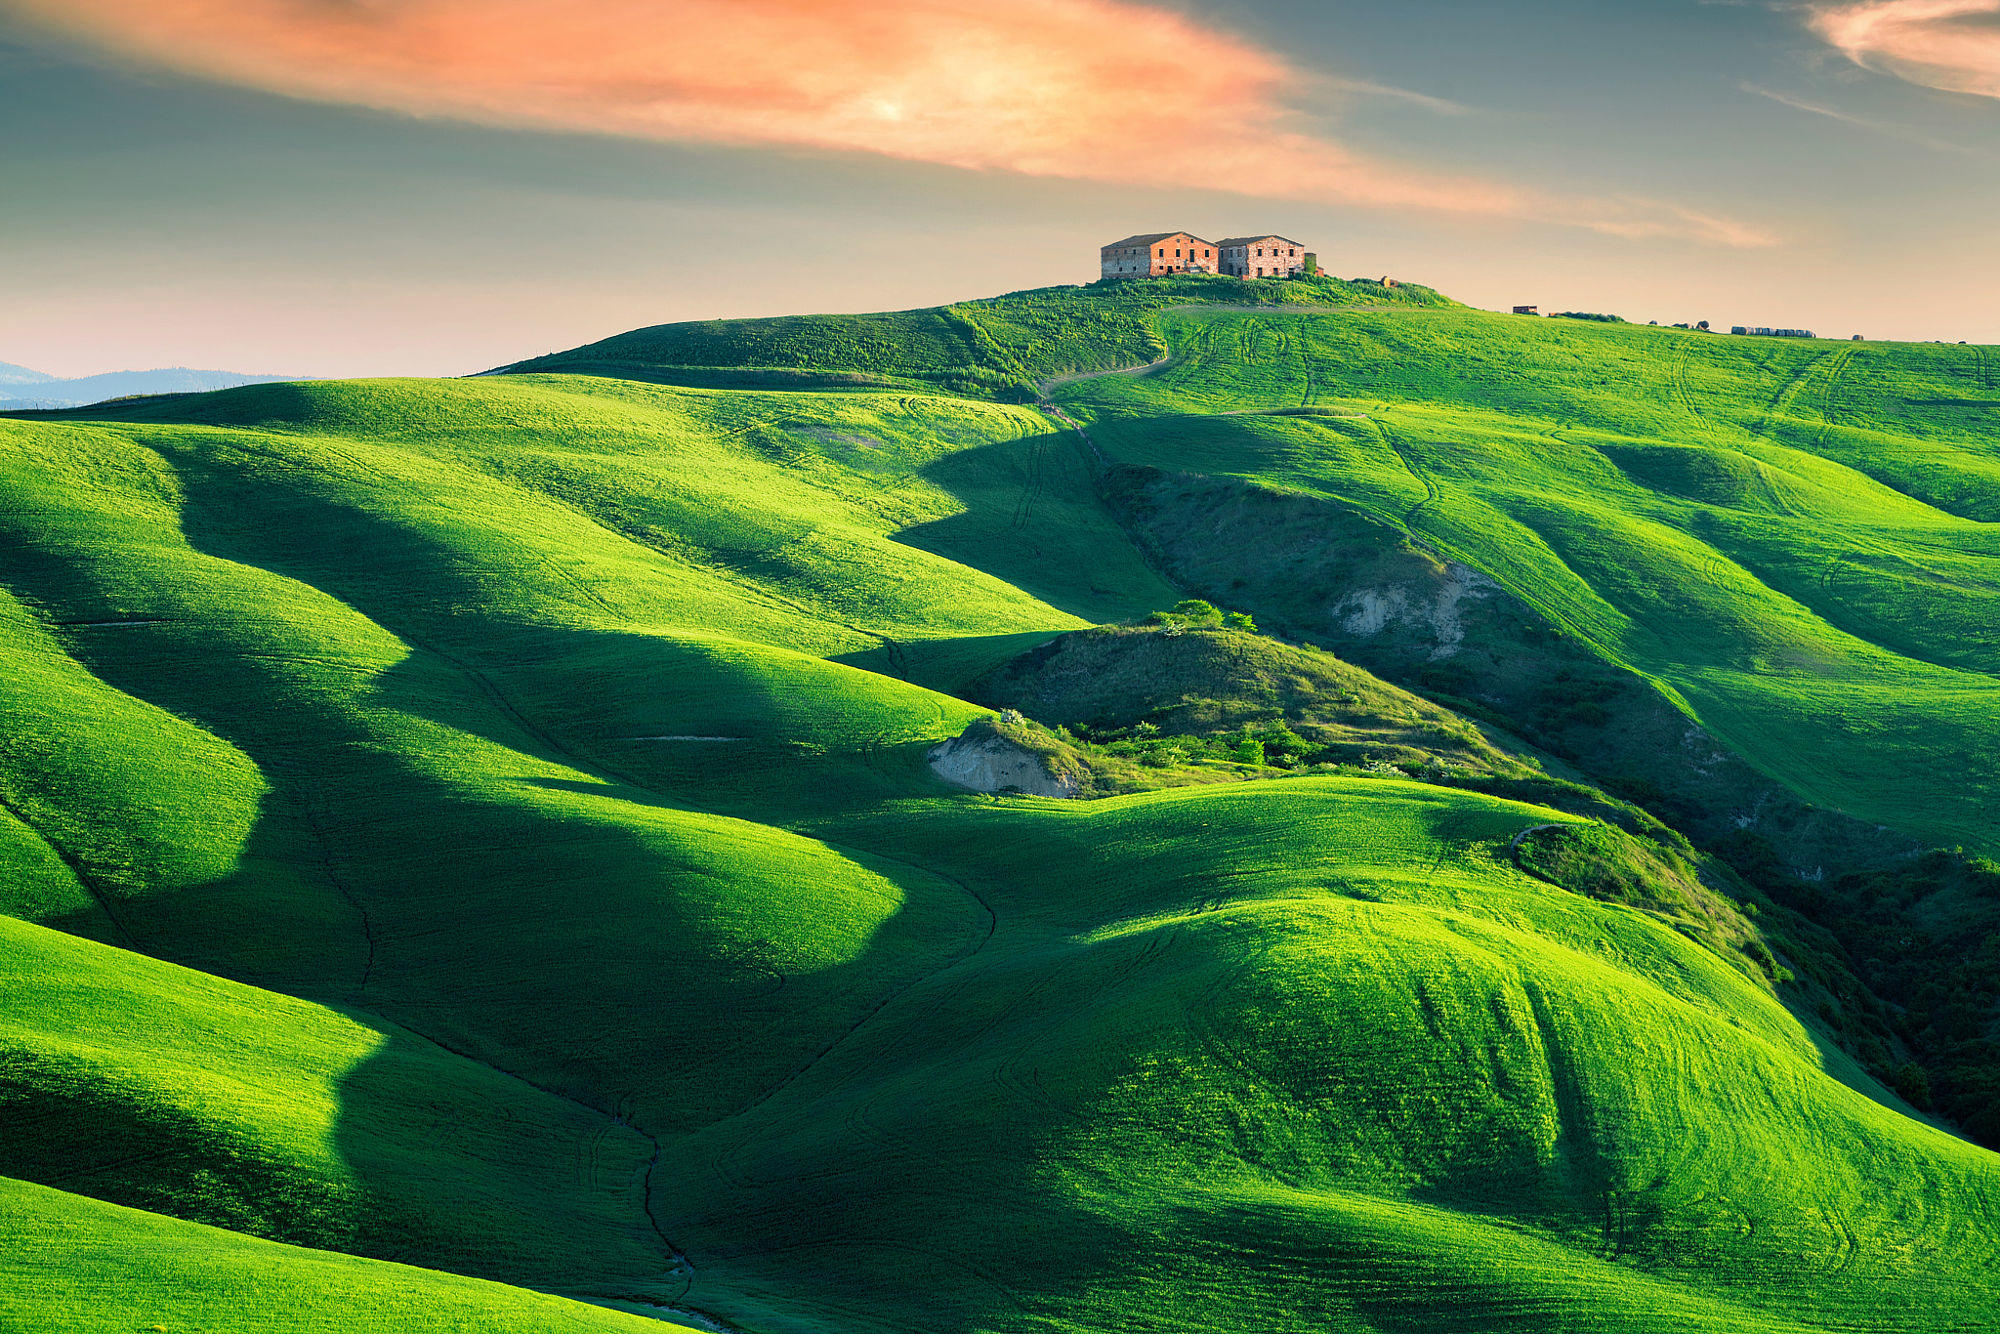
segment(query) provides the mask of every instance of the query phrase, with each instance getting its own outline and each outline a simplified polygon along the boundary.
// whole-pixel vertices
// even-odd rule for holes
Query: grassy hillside
[[[1168,313],[1160,320],[1176,360],[1154,376],[1089,380],[1057,392],[1096,424],[1092,438],[1116,462],[1246,480],[1294,494],[1332,498],[1485,575],[1556,628],[1667,688],[1709,732],[1812,803],[1943,842],[1995,847],[1987,759],[2000,745],[1990,635],[2000,557],[1975,480],[1994,467],[1991,411],[1975,405],[1987,367],[1979,350],[1793,343],[1502,317],[1459,310],[1325,316]],[[1319,615],[1356,639],[1379,631],[1363,587]]]
[[[1689,868],[1550,807],[1460,787],[1335,771],[1073,802],[961,794],[930,774],[924,753],[983,714],[975,684],[1051,640],[1172,605],[1220,545],[1255,552],[1272,530],[1218,524],[1267,504],[1335,507],[1383,545],[1341,547],[1355,570],[1422,564],[1393,473],[1239,443],[1291,428],[1350,439],[1335,418],[1191,418],[1250,398],[1196,349],[1271,317],[1232,357],[1273,384],[1312,329],[1493,318],[1415,305],[1397,313],[1188,310],[1146,317],[1177,355],[1161,372],[1051,386],[1091,427],[1088,441],[1033,409],[904,388],[778,391],[555,375],[266,387],[0,423],[0,862],[9,869],[0,1023],[0,1162],[9,1227],[46,1240],[0,1269],[0,1305],[52,1328],[100,1329],[151,1302],[168,1328],[270,1329],[270,1293],[327,1328],[370,1299],[440,1328],[621,1321],[523,1289],[674,1307],[752,1331],[1899,1330],[2000,1324],[2000,1158],[1926,1121],[1821,1032],[1804,988],[1753,962]],[[1494,766],[1515,761],[1458,715],[1299,647],[1299,723],[1342,724],[1304,705],[1326,679],[1374,702],[1373,729],[1393,701]],[[1262,548],[1271,578],[1215,600],[1324,630],[1354,584],[1283,582],[1293,553]],[[1428,671],[1477,654],[1479,622],[1432,662],[1454,622],[1428,606]],[[1579,624],[1562,643],[1578,663],[1617,663]],[[1480,708],[1477,673],[1428,688]],[[1222,704],[1267,709],[1252,672]],[[1385,637],[1413,601],[1369,603]],[[1270,499],[1197,507],[1252,483]],[[1535,613],[1494,621],[1525,644]]]
[[[524,1334],[653,1334],[691,1328],[656,1312],[623,1313],[504,1285],[320,1250],[301,1249],[112,1205],[78,1195],[0,1178],[0,1215],[8,1224],[8,1245],[0,1256],[0,1323],[15,1329],[60,1330],[77,1334],[124,1334],[128,1331],[258,1331],[262,1334],[334,1334],[361,1329],[392,1329],[410,1334],[453,1334],[470,1329],[501,1329]]]
[[[1887,1007],[1834,983],[1817,1002],[1885,1070],[1915,1051],[1944,1107],[1990,1141],[2000,1141],[2000,1001],[1977,964],[2000,928],[2000,897],[1950,889],[1966,875],[1909,876],[1908,863],[1927,845],[1991,856],[1996,706],[1988,622],[1996,576],[1987,501],[1993,443],[1986,349],[1802,343],[1437,310],[1302,316],[1275,312],[1164,312],[1159,322],[1174,359],[1147,377],[1100,377],[1056,389],[1069,414],[1087,422],[1121,516],[1156,565],[1193,592],[1254,611],[1263,624],[1327,645],[1401,681],[1490,714],[1697,835],[1778,899],[1837,929],[1844,949]],[[1943,959],[1951,981],[1916,980]]]
[[[878,388],[907,384],[1014,401],[1033,401],[1041,384],[1053,378],[1148,363],[1165,354],[1154,317],[1173,308],[1247,304],[1292,307],[1387,305],[1442,308],[1453,304],[1428,288],[1326,278],[1288,282],[1246,282],[1220,277],[1185,277],[1036,290],[919,311],[684,323],[644,329],[516,364],[507,370],[581,373],[689,385],[801,389],[819,386]]]
[[[645,1220],[643,1191],[652,1148],[645,1138],[600,1112],[539,1089],[395,1028],[9,919],[0,919],[0,976],[12,1001],[0,1015],[0,1124],[11,1176],[299,1245],[339,1249],[555,1287],[628,1287],[634,1294],[671,1295],[673,1261]]]
[[[1477,729],[1448,711],[1319,650],[1272,641],[1250,629],[1192,626],[1162,617],[1165,624],[1101,627],[1062,636],[1010,662],[970,688],[974,698],[997,707],[1016,707],[1042,721],[1105,736],[1201,738],[1271,734],[1257,760],[1288,761],[1287,767],[1310,765],[1415,769],[1451,766],[1482,773],[1525,773],[1529,767],[1508,756]]]

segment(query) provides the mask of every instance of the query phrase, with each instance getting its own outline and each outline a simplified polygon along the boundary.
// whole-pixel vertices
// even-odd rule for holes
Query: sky
[[[651,324],[690,319],[915,307],[1097,277],[1097,247],[1133,232],[1280,233],[1306,242],[1333,274],[1422,281],[1475,306],[1607,311],[1632,319],[1810,327],[1825,336],[2000,341],[2000,0],[1164,0],[869,0],[37,0],[0,0],[0,358],[63,377],[162,365],[320,376],[464,374]]]

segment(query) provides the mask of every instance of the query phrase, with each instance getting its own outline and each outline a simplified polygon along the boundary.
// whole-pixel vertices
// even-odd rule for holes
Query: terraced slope
[[[1762,971],[1692,940],[1671,914],[1571,894],[1516,867],[1509,845],[1526,829],[1576,818],[1470,791],[1384,778],[1298,777],[1075,803],[956,794],[929,775],[924,751],[981,714],[954,693],[1045,638],[1176,599],[1083,441],[1030,409],[910,392],[770,392],[518,375],[469,381],[260,387],[101,414],[0,421],[0,796],[9,911],[0,994],[1,1114],[35,1136],[0,1135],[9,1234],[46,1238],[0,1267],[0,1305],[52,1328],[106,1328],[167,1288],[159,1269],[258,1276],[191,1284],[152,1319],[218,1329],[269,1329],[274,1288],[325,1329],[363,1308],[415,1329],[482,1317],[509,1328],[622,1319],[519,1289],[701,1312],[750,1331],[1984,1329],[2000,1321],[2000,1158],[1925,1122],[1785,1007]],[[1097,448],[1136,449],[1096,399]],[[1154,388],[1122,378],[1060,388],[1078,398]],[[473,1288],[381,1259],[517,1285]]]

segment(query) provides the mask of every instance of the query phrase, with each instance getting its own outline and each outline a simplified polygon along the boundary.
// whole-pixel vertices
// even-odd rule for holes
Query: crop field
[[[1120,469],[1256,484],[1476,567],[1605,663],[1633,668],[1751,764],[1809,800],[1935,840],[1990,848],[1984,506],[1994,490],[1960,350],[1764,344],[1487,317],[1413,289],[1135,284],[881,317],[646,330],[525,369],[466,380],[275,385],[0,420],[0,1325],[87,1331],[659,1329],[705,1323],[752,1334],[1972,1330],[2000,1327],[2000,1157],[1923,1114],[1832,1038],[1800,984],[1679,913],[1568,890],[1515,845],[1582,816],[1388,772],[1306,770],[1087,801],[970,793],[941,781],[925,754],[984,715],[974,687],[1056,637],[1170,608],[1188,592],[1121,494]],[[1256,649],[1299,719],[1398,739],[1424,729],[1507,774],[1580,769],[1304,649]],[[1190,654],[1160,658],[1170,703],[1197,715]]]

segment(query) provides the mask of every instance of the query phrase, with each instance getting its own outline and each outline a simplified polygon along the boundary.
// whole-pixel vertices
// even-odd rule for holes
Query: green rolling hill
[[[1026,294],[928,312],[662,327],[474,379],[274,385],[0,420],[0,1195],[0,1320],[53,1330],[638,1329],[647,1317],[771,1334],[895,1331],[1985,1330],[2000,1323],[2000,908],[1991,820],[1993,430],[1984,350],[1780,343],[1484,315],[1417,288],[1184,280]],[[1078,802],[954,788],[926,757],[1003,707],[997,730],[1102,770],[1106,796]],[[1154,615],[1194,596],[1254,617],[1263,632]]]

